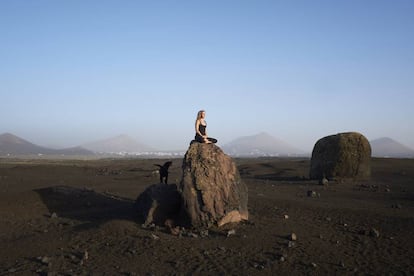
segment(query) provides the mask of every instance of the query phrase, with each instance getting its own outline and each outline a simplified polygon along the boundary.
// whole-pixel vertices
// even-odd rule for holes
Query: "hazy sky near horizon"
[[[141,142],[159,149],[186,149],[194,134],[194,120],[198,110],[206,109],[209,134],[223,144],[241,136],[253,135],[263,131],[309,152],[319,138],[344,131],[359,131],[370,140],[382,137],[390,137],[414,149],[414,0],[347,0],[223,1],[45,1],[1,0],[0,5],[0,133],[9,132],[42,146],[69,147],[126,133]]]

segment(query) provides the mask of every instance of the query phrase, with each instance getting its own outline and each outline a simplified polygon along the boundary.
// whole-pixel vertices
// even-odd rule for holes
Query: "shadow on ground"
[[[80,230],[96,227],[111,220],[128,220],[138,222],[139,217],[134,213],[134,201],[108,194],[104,194],[98,193],[92,190],[65,186],[55,186],[46,188],[34,190],[39,195],[51,214],[56,213],[57,216],[61,218],[65,218],[82,222],[82,223],[76,227]]]

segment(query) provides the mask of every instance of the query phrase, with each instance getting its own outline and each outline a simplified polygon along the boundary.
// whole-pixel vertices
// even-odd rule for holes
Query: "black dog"
[[[168,161],[163,164],[165,165],[154,164],[154,165],[159,167],[160,183],[163,183],[168,184],[168,170],[171,165],[172,165],[172,161]],[[165,182],[162,181],[165,179]]]

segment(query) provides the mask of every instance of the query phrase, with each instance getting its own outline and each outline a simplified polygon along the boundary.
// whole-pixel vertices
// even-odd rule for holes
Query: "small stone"
[[[40,263],[47,264],[45,265],[49,264],[50,260],[47,256],[43,256],[45,257],[42,257],[40,261],[42,262]]]
[[[344,268],[346,267],[344,262],[342,261],[341,260],[340,265],[343,269]]]
[[[330,217],[326,217],[325,220],[329,222],[332,220]]]
[[[291,233],[289,237],[290,240],[292,241],[296,241],[297,239],[297,235],[295,233]]]
[[[291,241],[289,241],[288,244],[288,248],[291,248],[295,246],[295,242]]]
[[[200,231],[200,235],[203,239],[204,238],[209,236],[209,232],[206,228],[206,230],[202,230]]]
[[[151,234],[151,238],[154,240],[159,240],[160,239],[159,236],[155,235],[156,234]]]
[[[54,212],[53,212],[50,217],[50,218],[54,219],[58,218],[58,215]]]
[[[171,234],[175,236],[177,236],[181,234],[181,231],[179,227],[177,226],[178,227],[174,227],[169,229]]]
[[[325,178],[323,178],[319,180],[319,184],[322,185],[327,186],[329,183],[328,179],[324,177]]]
[[[284,256],[281,256],[279,259],[280,262],[285,262],[285,260],[286,260]]]
[[[256,263],[252,266],[255,266],[253,267],[259,270],[263,270],[265,268],[264,265],[258,264]]]
[[[391,192],[391,191],[388,187],[387,189],[386,187],[385,192]]]
[[[189,232],[188,235],[188,237],[194,238],[198,238],[199,236],[196,234],[192,232]]]
[[[236,233],[237,232],[233,229],[229,230],[227,233],[227,237],[232,236],[230,235],[235,235]]]
[[[316,198],[318,196],[317,192],[310,190],[308,191],[307,192],[307,196],[309,197]]]
[[[284,219],[288,219],[289,217],[286,213],[284,216]]]
[[[311,264],[312,267],[316,268],[317,266],[317,264],[313,262]]]
[[[88,255],[88,251],[85,250],[83,256],[83,260],[88,260],[89,256]]]
[[[380,234],[380,233],[377,229],[373,228],[371,228],[369,234],[371,237],[379,238]]]

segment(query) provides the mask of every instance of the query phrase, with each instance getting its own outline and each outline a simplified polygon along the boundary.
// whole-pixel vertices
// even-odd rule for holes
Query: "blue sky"
[[[185,149],[194,135],[194,119],[199,108],[207,111],[208,132],[223,144],[241,136],[253,135],[263,131],[310,152],[318,138],[344,131],[359,131],[370,140],[386,136],[414,148],[414,24],[414,1],[407,0],[269,1],[91,1],[38,1],[1,0],[0,5],[0,133],[10,132],[36,143],[47,146],[66,147],[125,133],[142,142],[159,149]]]

